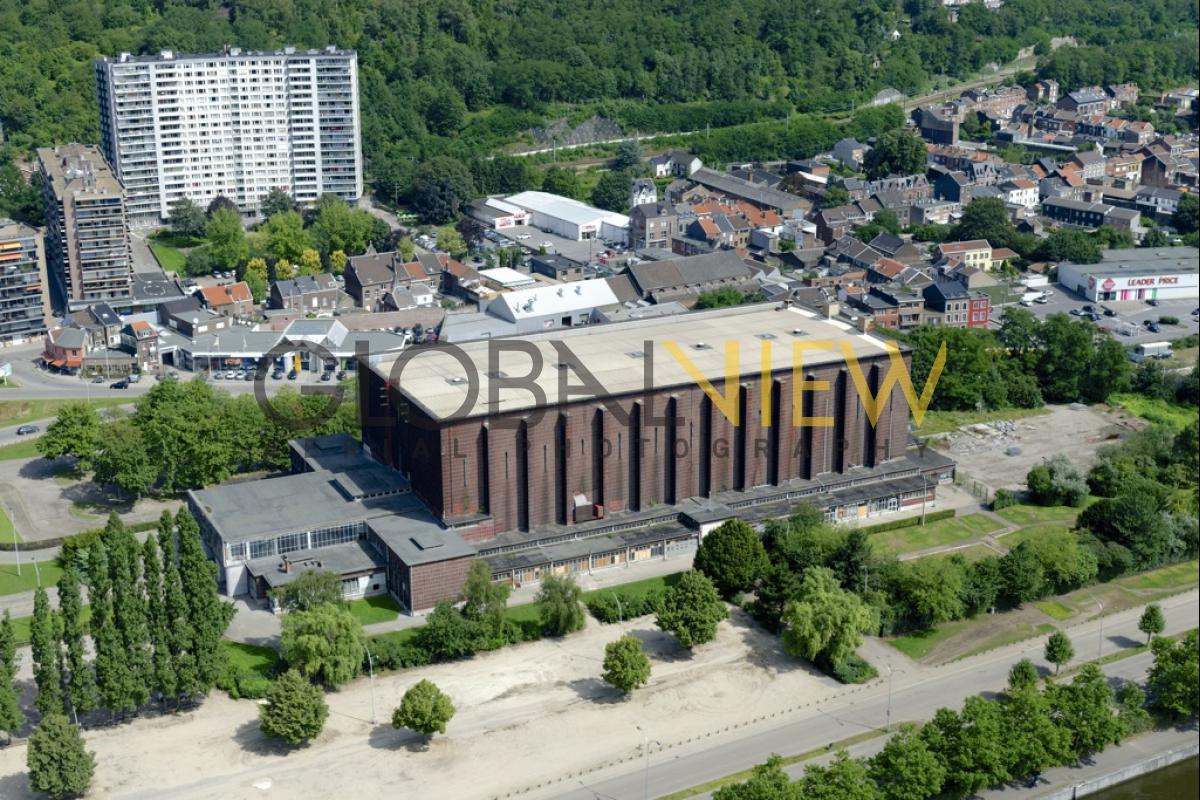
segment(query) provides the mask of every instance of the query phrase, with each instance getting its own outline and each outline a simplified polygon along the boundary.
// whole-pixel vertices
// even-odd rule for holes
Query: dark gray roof
[[[643,293],[667,288],[696,286],[702,284],[722,280],[750,278],[752,274],[745,262],[732,251],[717,251],[717,252],[656,262],[646,262],[630,266],[627,272]]]
[[[274,285],[281,296],[286,297],[307,294],[329,289],[336,287],[336,282],[331,273],[323,273],[316,276],[303,275],[292,279],[278,280]]]
[[[359,539],[351,542],[319,548],[294,551],[284,556],[272,556],[246,561],[246,568],[252,576],[264,578],[269,587],[274,588],[291,583],[310,571],[325,571],[343,575],[383,569],[385,562],[375,549]],[[291,564],[290,570],[285,568],[285,561]]]
[[[346,271],[353,274],[360,285],[368,286],[372,285],[390,283],[394,277],[393,265],[396,255],[394,252],[374,253],[351,257]]]
[[[453,530],[441,528],[429,514],[419,514],[393,515],[372,520],[369,524],[371,530],[383,544],[407,565],[413,566],[466,557],[474,557],[477,550]]]
[[[691,175],[691,180],[704,186],[724,193],[728,195],[785,211],[807,206],[807,202],[798,196],[741,179],[731,175],[705,168],[701,168]]]

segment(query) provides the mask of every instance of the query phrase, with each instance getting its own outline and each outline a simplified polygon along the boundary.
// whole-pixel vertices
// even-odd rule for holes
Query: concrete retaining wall
[[[1119,769],[1102,776],[1044,795],[1039,795],[1039,800],[1075,800],[1171,765],[1200,754],[1200,742],[1193,741],[1131,765]]]

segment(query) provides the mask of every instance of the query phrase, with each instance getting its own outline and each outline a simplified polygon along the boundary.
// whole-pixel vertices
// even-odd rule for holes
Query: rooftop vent
[[[768,333],[763,333],[755,334],[755,336],[761,340],[773,340],[777,338],[775,334],[767,332]]]
[[[645,352],[641,350],[636,350],[627,353],[628,356],[634,359],[641,359],[645,357]]]
[[[792,336],[805,336],[808,332],[802,329],[798,328],[794,328],[791,332]]]
[[[710,350],[712,346],[702,341],[693,344],[693,348],[697,350]]]
[[[463,385],[469,383],[469,380],[465,377],[459,376],[451,377],[446,379],[447,383],[451,385]]]
[[[509,377],[504,371],[500,370],[496,370],[494,371],[490,371],[486,373],[487,377],[493,379],[503,379]]]

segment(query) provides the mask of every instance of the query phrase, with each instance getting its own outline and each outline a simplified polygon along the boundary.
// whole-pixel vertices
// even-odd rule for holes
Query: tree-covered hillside
[[[248,48],[337,45],[359,51],[364,146],[370,175],[383,178],[392,195],[408,185],[416,165],[440,154],[464,160],[502,145],[549,116],[599,111],[641,131],[693,129],[782,116],[784,112],[845,110],[889,85],[913,95],[928,86],[932,76],[964,76],[1013,58],[1021,46],[1034,45],[1046,58],[1043,69],[1068,83],[1135,80],[1147,88],[1197,76],[1197,0],[1009,0],[995,13],[979,5],[963,7],[955,24],[937,0],[502,0],[0,0],[0,120],[11,151],[71,140],[98,140],[91,59],[104,55],[172,49],[178,52],[213,51],[228,43]],[[1083,47],[1048,52],[1050,37],[1071,34]]]

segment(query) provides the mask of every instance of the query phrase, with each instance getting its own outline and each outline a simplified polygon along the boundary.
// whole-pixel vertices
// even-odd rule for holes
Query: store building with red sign
[[[1169,247],[1105,251],[1101,262],[1094,264],[1078,264],[1063,262],[1058,265],[1058,284],[1092,301],[1132,301],[1186,299],[1200,299],[1200,250],[1188,247]]]

